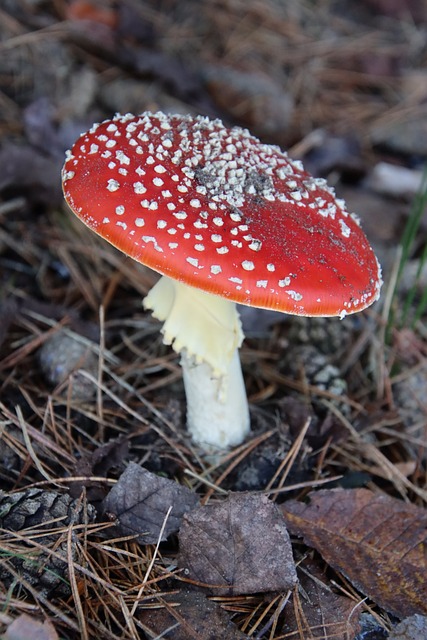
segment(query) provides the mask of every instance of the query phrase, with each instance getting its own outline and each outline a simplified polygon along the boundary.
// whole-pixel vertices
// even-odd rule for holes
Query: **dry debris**
[[[177,565],[184,570],[184,577],[201,586],[206,586],[213,595],[234,595],[268,591],[286,591],[293,588],[296,581],[296,573],[289,536],[283,518],[276,506],[264,496],[234,493],[219,503],[206,505],[193,510],[185,515],[179,533],[180,552]]]
[[[118,535],[127,536],[132,535],[142,544],[153,544],[167,539],[172,533],[176,533],[180,528],[185,513],[196,507],[199,502],[197,495],[187,488],[171,480],[156,475],[131,462],[109,493],[103,504],[103,509],[108,515],[117,518],[117,523],[114,527]]]
[[[316,549],[329,564],[341,572],[363,593],[368,595],[383,608],[400,618],[418,613],[427,613],[427,589],[424,550],[427,538],[427,514],[426,510],[380,494],[374,494],[366,489],[349,490],[322,490],[313,494],[308,505],[290,499],[282,507],[288,527],[292,533],[303,537],[305,542]]]
[[[426,114],[427,5],[421,0],[363,0],[359,2],[292,0],[116,0],[2,0],[0,10],[0,636],[6,640],[192,638],[321,640],[420,640],[426,637],[427,580],[425,566],[427,425],[426,382],[427,332],[425,312],[413,325],[410,320],[426,286],[421,260],[427,241],[427,225],[424,213],[395,297],[390,296],[398,268],[396,252],[427,157]],[[241,310],[248,337],[242,350],[243,371],[251,405],[252,435],[242,446],[211,459],[203,456],[186,435],[183,385],[177,356],[161,343],[158,324],[140,304],[156,277],[99,240],[64,213],[60,177],[65,151],[91,125],[119,112],[155,110],[222,118],[227,126],[247,126],[265,142],[282,145],[314,175],[327,178],[358,216],[382,263],[385,285],[381,303],[370,311],[342,321],[302,320],[261,311]],[[391,311],[396,316],[410,298],[409,322],[386,327]]]

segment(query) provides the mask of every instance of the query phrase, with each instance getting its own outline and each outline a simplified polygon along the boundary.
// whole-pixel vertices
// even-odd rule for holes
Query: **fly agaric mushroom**
[[[374,254],[355,217],[347,212],[343,201],[336,198],[324,180],[311,177],[298,161],[292,161],[277,147],[264,144],[242,128],[227,128],[217,119],[147,112],[137,116],[126,114],[98,124],[79,138],[68,154],[62,173],[65,199],[75,214],[90,228],[126,254],[163,275],[143,302],[163,324],[164,341],[180,354],[187,399],[187,426],[194,441],[209,449],[240,444],[249,432],[249,412],[238,354],[243,336],[236,303],[307,316],[343,316],[366,308],[378,298],[381,284],[380,268]]]

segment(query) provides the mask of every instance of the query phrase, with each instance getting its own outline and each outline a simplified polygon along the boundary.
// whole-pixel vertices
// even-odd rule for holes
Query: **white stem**
[[[249,431],[249,412],[238,352],[243,336],[240,319],[234,302],[199,290],[163,276],[145,297],[144,306],[152,311],[154,316],[164,322],[162,330],[165,344],[170,344],[182,357],[181,361],[188,405],[187,418],[189,431],[195,443],[206,449],[222,449],[241,443]]]
[[[184,350],[181,354],[181,362],[187,401],[187,426],[194,442],[202,446],[207,450],[224,449],[228,447],[240,444],[250,431],[250,420],[247,400],[238,351],[236,348],[230,361],[226,374],[219,377],[214,377],[212,367],[205,362],[198,364]]]

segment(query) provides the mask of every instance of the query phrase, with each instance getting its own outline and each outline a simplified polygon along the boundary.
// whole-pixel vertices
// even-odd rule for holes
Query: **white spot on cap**
[[[116,150],[116,159],[121,163],[119,164],[129,165],[130,163],[130,159],[122,150],[118,150],[117,152]]]
[[[163,229],[167,227],[167,222],[164,220],[158,220],[157,223],[157,228],[159,229]]]
[[[146,174],[145,170],[140,166],[138,166],[136,170],[135,168],[135,173],[141,176]]]
[[[289,285],[292,280],[288,277],[278,281],[279,288],[280,287],[290,286]]]
[[[89,152],[89,154],[96,154],[98,152],[99,148],[99,146],[95,144],[91,144]]]
[[[145,224],[145,220],[142,218],[139,217],[135,219],[135,225],[138,227],[143,227]]]
[[[266,280],[260,280],[256,282],[256,286],[260,288],[266,288],[268,283],[268,281]]]
[[[154,171],[159,174],[162,174],[166,172],[166,170],[164,166],[162,165],[157,165],[154,167]]]
[[[255,269],[255,266],[253,262],[252,261],[244,260],[241,264],[242,267],[247,271],[251,271]]]
[[[259,240],[255,239],[249,244],[249,248],[254,251],[258,251],[260,250],[262,246],[262,242]]]
[[[108,148],[113,148],[118,143],[114,140],[111,140],[111,139],[107,141],[105,145]]]
[[[145,186],[140,182],[136,182],[133,184],[134,192],[137,194],[142,194],[146,193],[147,190]]]
[[[199,199],[193,198],[195,199],[190,200],[190,206],[192,206],[194,208],[199,208],[201,207],[201,203]]]
[[[212,234],[211,236],[211,240],[216,243],[218,243],[222,242],[222,236],[218,234]]]
[[[157,243],[157,241],[155,237],[151,236],[142,236],[142,240],[146,243],[153,243],[154,247],[155,250],[159,252],[163,252],[163,250]]]
[[[117,206],[115,211],[117,215],[123,215],[125,211],[125,207],[122,205],[118,205],[120,206]]]
[[[267,270],[271,272],[274,272],[275,270],[275,265],[271,263],[267,264]]]
[[[229,252],[229,251],[228,247],[224,246],[217,248],[216,250],[218,254],[225,254]]]
[[[178,243],[174,242],[170,242],[172,243],[168,243],[169,248],[173,250],[178,248]]]
[[[225,223],[224,222],[223,218],[219,217],[214,217],[213,219],[213,223],[217,226],[221,226]]]
[[[140,202],[141,206],[144,208],[152,210],[157,210],[158,208],[158,203],[155,201],[150,201],[146,199]]]
[[[233,283],[238,284],[242,284],[242,279],[241,279],[237,277],[230,277],[228,280]]]
[[[222,272],[220,265],[212,265],[210,269],[210,270],[212,274],[216,275]]]
[[[196,244],[195,246],[194,244],[194,249],[200,252],[204,251],[205,250],[205,246],[202,244]]]
[[[197,258],[187,257],[186,260],[188,263],[195,267],[198,267],[199,265],[199,263]]]
[[[107,184],[107,188],[110,192],[114,192],[118,190],[120,186],[119,182],[117,180],[113,179],[109,179]]]
[[[164,182],[161,178],[155,177],[153,180],[153,184],[158,187],[163,186]]]
[[[300,293],[298,293],[295,291],[291,290],[287,290],[286,292],[292,299],[296,301],[300,301],[303,297]]]
[[[341,219],[340,218],[339,223],[341,227],[341,232],[344,237],[348,238],[350,235],[351,231],[349,226]]]

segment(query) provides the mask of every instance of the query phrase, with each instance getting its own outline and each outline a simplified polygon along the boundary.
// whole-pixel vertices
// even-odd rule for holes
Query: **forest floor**
[[[285,0],[0,0],[0,637],[47,639],[219,638],[359,640],[427,638],[427,344],[426,193],[423,172],[427,156],[427,4],[421,0]],[[63,200],[60,175],[66,152],[82,132],[115,113],[158,111],[220,118],[228,126],[246,127],[264,142],[279,145],[316,177],[324,177],[357,216],[383,268],[382,298],[365,312],[344,318],[298,318],[242,306],[240,310],[246,338],[240,352],[251,412],[252,434],[240,447],[209,457],[185,432],[185,400],[178,355],[162,343],[159,322],[143,309],[142,302],[158,275],[126,257],[87,229],[71,214]]]

